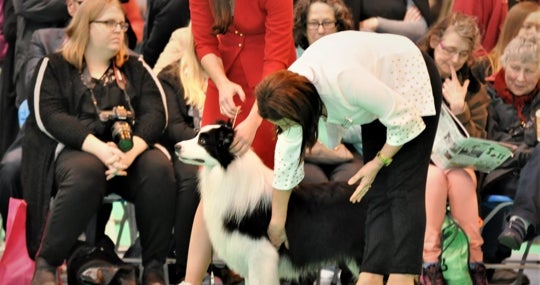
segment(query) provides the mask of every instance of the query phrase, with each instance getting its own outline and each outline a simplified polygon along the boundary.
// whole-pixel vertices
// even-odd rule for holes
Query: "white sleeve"
[[[303,180],[304,176],[304,165],[303,161],[299,163],[302,143],[302,128],[298,124],[289,128],[278,135],[275,151],[274,166],[274,173],[273,188],[280,190],[291,190]]]

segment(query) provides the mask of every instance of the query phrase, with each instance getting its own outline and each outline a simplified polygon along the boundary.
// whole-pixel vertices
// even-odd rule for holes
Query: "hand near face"
[[[443,84],[442,91],[444,97],[450,106],[451,111],[455,114],[459,114],[464,111],[465,103],[465,99],[470,81],[467,78],[462,85],[458,78],[455,70],[453,66],[449,64],[451,72],[451,77],[446,79]]]

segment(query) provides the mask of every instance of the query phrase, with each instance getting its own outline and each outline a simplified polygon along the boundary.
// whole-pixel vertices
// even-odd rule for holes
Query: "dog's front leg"
[[[249,264],[248,276],[245,276],[245,285],[279,285],[280,283],[278,273],[278,261],[279,257],[277,252],[275,248],[271,245],[269,241],[266,241],[263,245],[259,247],[256,251],[252,253],[248,260]]]

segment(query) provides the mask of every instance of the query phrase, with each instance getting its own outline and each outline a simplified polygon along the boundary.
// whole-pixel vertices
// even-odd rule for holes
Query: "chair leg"
[[[526,248],[523,254],[520,264],[520,268],[518,272],[517,277],[515,284],[521,284],[524,272],[524,266],[525,266],[527,262],[527,258],[531,247],[533,243],[534,239],[529,239],[531,240],[527,241]]]

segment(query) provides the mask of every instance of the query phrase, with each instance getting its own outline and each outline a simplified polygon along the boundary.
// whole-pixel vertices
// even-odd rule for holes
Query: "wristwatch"
[[[380,151],[376,154],[377,159],[378,157],[382,163],[385,167],[389,166],[392,162],[393,161],[392,158],[388,158],[383,156]]]

